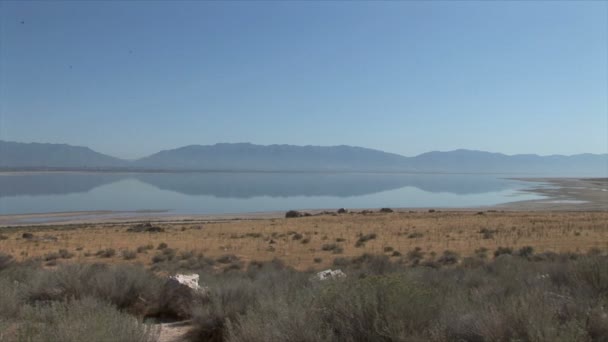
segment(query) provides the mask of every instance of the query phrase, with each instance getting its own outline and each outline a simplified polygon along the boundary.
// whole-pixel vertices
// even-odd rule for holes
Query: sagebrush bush
[[[1,271],[6,268],[7,268],[13,264],[14,260],[12,256],[11,255],[0,252],[0,271]]]
[[[18,288],[17,284],[13,281],[9,280],[8,278],[0,277],[0,321],[4,320],[13,319],[18,316],[22,305]]]
[[[158,330],[141,322],[134,317],[117,310],[111,305],[92,298],[84,298],[80,300],[72,300],[65,302],[57,302],[33,306],[24,308],[23,322],[18,329],[18,337],[19,341],[38,342],[56,341],[67,342],[98,341],[133,342],[152,342],[157,340]]]
[[[456,252],[448,250],[444,251],[443,255],[439,257],[437,261],[442,264],[445,265],[450,265],[458,263],[460,256]]]
[[[123,258],[123,259],[128,260],[132,260],[136,258],[137,257],[137,253],[136,251],[128,250],[124,250],[120,252],[122,253],[121,254]]]
[[[155,303],[161,288],[162,280],[150,272],[139,266],[127,265],[81,264],[67,264],[61,266],[56,270],[39,272],[29,285],[26,294],[26,299],[31,303],[46,301],[64,301],[71,298],[76,299],[92,297],[105,301],[114,305],[119,309],[125,309],[134,313],[143,314],[148,308],[142,306],[142,300],[148,303]]]
[[[497,257],[501,255],[507,254],[510,255],[513,253],[512,248],[508,247],[498,247],[494,253],[494,256]]]
[[[287,298],[282,295],[272,298],[261,300],[257,306],[248,308],[244,314],[238,315],[236,320],[229,320],[226,324],[226,341],[233,342],[281,342],[285,341],[316,342],[332,341],[332,333],[322,321],[322,317],[315,312],[310,306],[313,299],[311,291],[303,289],[295,297]]]
[[[436,295],[428,288],[422,286],[397,273],[386,276],[375,276],[330,283],[321,290],[316,306],[327,329],[333,332],[334,340],[357,341],[388,341],[405,340],[409,337],[421,336],[431,323],[439,308]]]
[[[106,248],[108,249],[99,250],[95,255],[101,258],[110,258],[114,256],[115,256],[116,252],[113,248]]]

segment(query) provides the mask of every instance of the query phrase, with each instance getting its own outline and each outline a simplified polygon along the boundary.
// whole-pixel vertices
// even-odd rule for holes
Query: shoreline
[[[424,212],[432,209],[449,212],[484,211],[496,210],[501,211],[608,211],[608,178],[509,178],[516,180],[531,182],[539,184],[519,191],[541,195],[547,198],[530,200],[516,201],[487,206],[465,207],[436,207],[390,208],[397,212]],[[0,215],[0,227],[18,226],[101,223],[107,222],[120,223],[145,221],[160,222],[214,221],[269,219],[284,218],[285,211],[246,212],[238,213],[203,214],[176,214],[163,210],[114,211],[104,210],[93,210],[91,211],[12,214]],[[294,209],[314,215],[330,211],[335,211],[339,208],[325,208],[321,209]],[[353,209],[345,208],[350,211],[357,212],[368,210],[376,211],[380,208],[361,208]]]

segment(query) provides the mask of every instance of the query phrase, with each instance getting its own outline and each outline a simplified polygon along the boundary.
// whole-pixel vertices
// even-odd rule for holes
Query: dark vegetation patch
[[[340,254],[343,252],[343,248],[339,245],[335,243],[330,243],[332,244],[326,244],[322,245],[321,249],[324,251],[330,251],[335,254]]]
[[[494,234],[497,233],[497,230],[492,230],[487,228],[483,228],[478,232],[481,234],[482,234],[483,239],[492,239],[494,238]]]
[[[512,248],[508,247],[499,247],[495,250],[494,255],[496,257],[497,257],[501,255],[511,255],[513,252]]]
[[[291,211],[287,211],[285,215],[285,218],[296,218],[304,216],[299,212],[295,210],[289,210]]]
[[[110,258],[116,255],[116,251],[112,248],[108,248],[100,250],[95,254],[95,255],[101,258]]]
[[[423,234],[419,232],[412,232],[414,233],[410,233],[408,236],[409,239],[414,239],[423,237]]]
[[[147,223],[143,223],[135,225],[127,229],[127,232],[144,233],[158,233],[166,231],[164,230],[166,229],[157,226],[153,226],[150,222],[145,222]]]
[[[232,254],[227,254],[222,256],[221,256],[215,260],[219,263],[226,264],[232,263],[239,260],[240,259],[236,256]]]
[[[13,264],[14,260],[13,256],[11,255],[0,252],[0,271],[1,271],[6,268],[7,268]]]
[[[368,234],[360,234],[358,239],[355,244],[355,247],[361,247],[365,245],[365,243],[371,240],[373,240],[377,238],[377,234],[375,233],[370,233]]]
[[[149,245],[144,245],[137,247],[136,252],[139,253],[146,253],[146,251],[154,249],[154,246],[151,244],[147,244]]]
[[[447,250],[438,258],[437,262],[438,262],[444,265],[452,265],[458,263],[458,262],[460,258],[459,254],[453,251]]]
[[[132,260],[136,258],[137,256],[137,252],[132,250],[123,250],[122,252],[121,250],[121,254],[123,258],[123,259],[128,260]]]

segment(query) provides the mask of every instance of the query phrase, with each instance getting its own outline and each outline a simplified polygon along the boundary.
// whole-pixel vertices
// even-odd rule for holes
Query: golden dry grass
[[[459,212],[404,212],[388,213],[326,215],[287,219],[233,220],[214,222],[183,222],[154,224],[165,229],[163,233],[134,233],[125,231],[134,223],[114,223],[66,226],[2,228],[0,232],[5,238],[0,241],[0,250],[22,260],[65,249],[75,254],[72,261],[137,262],[149,264],[156,250],[139,253],[135,259],[126,261],[121,256],[121,250],[136,250],[139,246],[151,244],[155,247],[162,242],[179,252],[190,251],[199,252],[214,259],[226,254],[233,254],[245,261],[280,259],[289,265],[299,269],[328,267],[338,257],[360,256],[363,252],[392,255],[391,248],[403,254],[419,246],[429,256],[433,251],[438,255],[447,250],[453,250],[463,256],[472,255],[477,248],[484,247],[491,252],[500,246],[518,248],[531,245],[536,252],[585,252],[592,248],[608,249],[608,212],[483,212]],[[21,237],[24,232],[30,232],[39,237],[49,234],[56,237],[58,241],[29,241]],[[96,251],[112,247],[117,253],[113,258],[100,258],[95,255]],[[355,247],[360,235],[376,233],[376,238],[368,241],[362,246]],[[325,244],[335,244],[342,249],[341,254],[322,250]],[[295,233],[302,234],[302,239],[294,239]],[[491,233],[480,233],[485,229]],[[321,262],[313,262],[316,257]]]

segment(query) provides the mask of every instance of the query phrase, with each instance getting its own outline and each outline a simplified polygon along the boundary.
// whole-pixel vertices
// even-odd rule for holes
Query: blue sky
[[[410,156],[432,150],[465,148],[507,153],[571,154],[608,152],[608,2],[461,2],[168,2],[75,2],[1,2],[0,7],[0,139],[85,145],[101,152],[129,159],[184,145],[237,142],[364,146]]]

